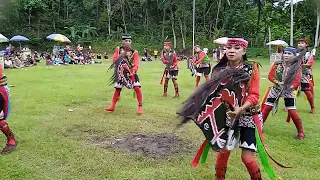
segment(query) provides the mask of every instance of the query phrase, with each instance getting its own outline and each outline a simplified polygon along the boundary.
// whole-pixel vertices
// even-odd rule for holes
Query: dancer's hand
[[[230,111],[226,113],[232,118],[230,119],[234,119],[238,116],[243,112],[243,108],[241,107],[237,107],[239,106],[235,107],[234,106],[234,111]]]

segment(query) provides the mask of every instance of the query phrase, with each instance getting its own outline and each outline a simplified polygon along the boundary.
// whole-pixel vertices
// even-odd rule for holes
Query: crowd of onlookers
[[[53,51],[51,53],[43,52],[40,54],[35,50],[32,54],[30,48],[23,48],[19,50],[21,51],[17,51],[10,45],[5,49],[4,62],[4,68],[21,68],[33,66],[37,65],[40,61],[44,61],[48,66],[57,65],[65,65],[72,64],[85,65],[89,64],[102,63],[102,59],[108,59],[108,54],[105,52],[103,55],[99,53],[95,54],[90,46],[84,50],[84,48],[79,45],[73,48],[68,45],[63,48],[58,47],[54,47]],[[149,50],[145,48],[144,53],[141,60],[144,61],[149,61],[156,60],[161,54],[155,49],[152,54]],[[222,46],[214,50],[214,59],[219,59],[220,56],[224,54],[223,52],[224,50]],[[177,57],[179,61],[183,61],[188,59],[188,57],[182,54]],[[204,47],[204,51],[207,53],[208,49]]]
[[[89,49],[83,52],[83,48],[79,45],[74,49],[67,45],[65,48],[55,49],[52,53],[44,52],[40,54],[36,51],[32,53],[29,48],[23,48],[19,50],[21,51],[16,51],[10,44],[6,49],[4,55],[4,68],[21,68],[33,66],[37,65],[40,61],[44,61],[48,66],[56,65],[60,65],[77,64],[82,65],[98,63],[102,63],[102,59],[108,59],[108,54],[104,52],[104,55],[100,54],[101,53],[96,54],[91,51],[91,47],[89,45]]]
[[[28,67],[36,65],[40,60],[37,52],[34,53],[34,56],[31,56],[31,54],[25,54],[23,53],[29,51],[29,49],[27,48],[23,48],[21,52],[18,52],[7,48],[4,54],[4,68],[21,68]]]

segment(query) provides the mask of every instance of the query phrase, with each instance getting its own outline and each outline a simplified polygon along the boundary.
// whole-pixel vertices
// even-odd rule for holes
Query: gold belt
[[[247,115],[255,115],[260,113],[261,111],[260,105],[255,105],[257,106],[253,106],[246,110],[244,114]]]

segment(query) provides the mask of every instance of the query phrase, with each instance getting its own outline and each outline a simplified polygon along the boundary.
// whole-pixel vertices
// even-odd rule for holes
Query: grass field
[[[0,179],[114,179],[144,180],[159,179],[179,179],[183,180],[194,179],[198,180],[209,179],[214,179],[214,171],[215,153],[211,151],[206,165],[201,165],[196,168],[191,168],[191,161],[204,137],[201,131],[193,122],[176,131],[175,126],[179,121],[175,115],[176,110],[181,102],[186,99],[194,89],[195,80],[187,69],[185,61],[179,63],[180,68],[178,81],[181,95],[180,99],[173,99],[174,91],[172,83],[169,84],[168,95],[167,99],[162,97],[163,88],[159,83],[163,70],[163,65],[159,62],[141,62],[139,74],[141,80],[144,102],[144,115],[136,116],[137,102],[132,96],[132,92],[126,89],[122,91],[121,98],[114,113],[105,112],[104,108],[109,106],[113,93],[113,86],[108,86],[108,81],[111,74],[106,71],[109,66],[108,62],[104,64],[85,66],[56,66],[51,69],[45,68],[43,64],[37,67],[28,68],[28,70],[5,70],[9,83],[16,86],[11,88],[11,97],[12,111],[8,122],[20,142],[17,150],[10,154],[0,156],[1,175]],[[271,162],[272,166],[278,175],[284,180],[315,180],[320,179],[320,157],[319,108],[317,108],[318,114],[312,115],[308,114],[309,106],[303,95],[297,99],[298,111],[302,119],[306,135],[306,139],[302,141],[295,140],[296,131],[293,123],[285,123],[286,113],[282,111],[282,104],[278,113],[274,116],[270,115],[264,129],[264,133],[268,149],[275,158],[284,164],[295,166],[291,169],[281,169]],[[155,159],[143,156],[138,153],[131,153],[118,149],[104,148],[93,144],[92,139],[106,139],[110,137],[118,137],[141,132],[147,132],[153,134],[176,134],[189,147],[188,151],[182,151],[172,156]],[[231,156],[228,164],[227,179],[234,180],[242,180],[249,179],[248,174],[240,159],[240,150],[236,148]],[[266,78],[270,67],[267,60],[259,59],[263,66],[261,77]],[[260,88],[262,96],[270,82],[262,78]],[[316,61],[315,74],[317,84],[319,84],[319,66]],[[0,135],[1,147],[5,145],[5,137]],[[263,171],[263,179],[268,179]],[[320,94],[320,90],[316,89],[316,94]],[[316,98],[316,106],[320,100]],[[72,108],[73,112],[67,110]]]

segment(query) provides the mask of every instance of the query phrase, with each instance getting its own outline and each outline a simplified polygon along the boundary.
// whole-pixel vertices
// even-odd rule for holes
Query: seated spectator
[[[23,68],[24,66],[20,59],[18,55],[16,55],[13,61],[13,66],[16,68]]]
[[[51,66],[53,64],[52,59],[50,54],[47,54],[46,57],[46,64],[47,66]]]
[[[13,68],[12,60],[8,58],[6,58],[4,62],[4,67],[5,69],[12,68]]]
[[[33,58],[36,63],[39,63],[40,61],[37,51],[35,51],[34,54]]]
[[[99,52],[96,57],[97,59],[101,60],[102,58],[101,54]]]
[[[106,51],[104,54],[104,59],[108,59],[108,55]]]
[[[37,65],[38,64],[34,61],[33,57],[32,59],[30,55],[27,55],[27,61],[29,61],[29,62],[33,67],[33,65]]]
[[[75,53],[71,53],[69,57],[70,61],[69,65],[70,64],[77,64],[75,57]]]
[[[53,64],[55,65],[59,65],[64,64],[60,57],[59,56],[55,56],[54,59]]]
[[[80,54],[79,59],[79,64],[80,64],[84,65],[85,63],[85,59],[83,55],[84,54]]]

